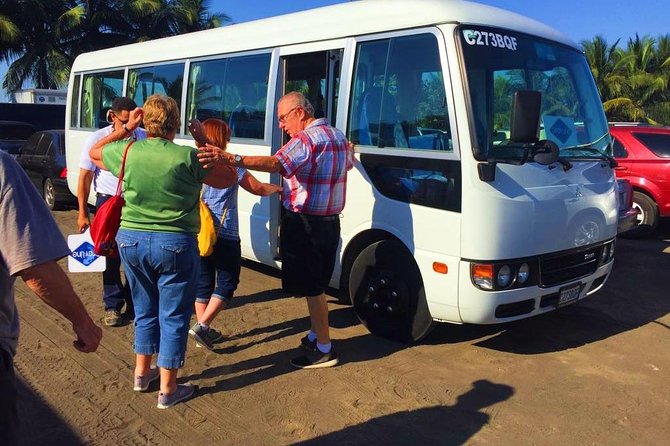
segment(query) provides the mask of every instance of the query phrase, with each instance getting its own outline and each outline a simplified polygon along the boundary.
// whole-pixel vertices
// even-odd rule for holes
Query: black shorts
[[[340,235],[340,226],[339,215],[327,216],[317,216],[290,212],[286,211],[281,224],[280,246],[282,262],[282,287],[284,291],[297,297],[304,296],[316,296],[322,294],[328,285],[334,269]]]

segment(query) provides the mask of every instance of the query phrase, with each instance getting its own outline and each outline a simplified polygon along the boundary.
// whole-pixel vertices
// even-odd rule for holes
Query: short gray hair
[[[308,116],[313,117],[315,112],[314,108],[309,100],[303,93],[296,91],[292,91],[284,95],[281,99],[282,101],[286,99],[292,99],[295,103],[295,107],[301,107],[305,112]]]

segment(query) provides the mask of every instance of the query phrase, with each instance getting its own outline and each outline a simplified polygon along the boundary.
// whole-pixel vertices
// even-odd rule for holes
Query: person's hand
[[[281,197],[283,191],[283,187],[279,185],[273,184],[272,184],[270,188],[271,189],[271,193],[277,193]]]
[[[204,147],[206,144],[210,144],[211,142],[205,133],[199,120],[194,118],[189,121],[188,125],[189,131],[191,135],[194,139],[198,148]]]
[[[102,329],[98,326],[88,317],[81,323],[73,323],[73,329],[77,336],[77,340],[73,341],[74,348],[84,353],[88,353],[96,351],[102,338]]]
[[[83,214],[81,212],[78,216],[77,224],[79,232],[80,233],[82,233],[86,231],[86,230],[90,225],[91,224],[89,215],[86,213]]]
[[[230,166],[234,165],[234,156],[220,148],[210,144],[206,144],[205,146],[198,148],[198,154],[197,154],[199,161],[203,166],[205,168],[210,168],[218,163]]]
[[[143,116],[143,111],[141,107],[137,107],[129,112],[129,119],[125,127],[131,132],[138,128],[142,122]]]
[[[351,141],[347,141],[348,146],[351,152],[354,153],[355,151],[355,144]]]

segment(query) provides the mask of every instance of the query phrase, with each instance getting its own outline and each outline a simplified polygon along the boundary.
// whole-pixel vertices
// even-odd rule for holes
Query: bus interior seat
[[[365,145],[371,145],[381,147],[408,147],[407,140],[399,120],[395,97],[388,92],[384,93],[382,87],[372,87],[362,94],[360,103],[359,122],[359,143]]]
[[[214,118],[221,119],[221,112],[213,109],[198,108],[200,109],[197,109],[195,114],[197,119],[202,122],[207,119]]]
[[[229,125],[231,129],[231,137],[252,138],[263,138],[265,121],[263,113],[257,111],[256,108],[248,105],[240,105],[231,111],[229,121]]]

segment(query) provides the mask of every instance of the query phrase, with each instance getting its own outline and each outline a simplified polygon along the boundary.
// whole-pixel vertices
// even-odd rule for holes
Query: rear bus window
[[[124,71],[121,70],[107,72],[87,74],[83,76],[83,83],[82,94],[80,104],[80,127],[85,128],[101,128],[107,125],[106,113],[111,108],[112,102],[115,98],[123,94],[123,87]]]

